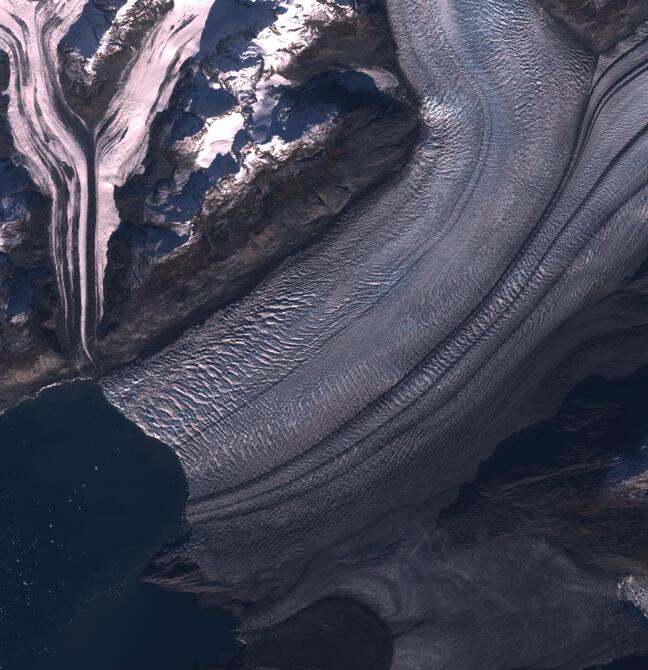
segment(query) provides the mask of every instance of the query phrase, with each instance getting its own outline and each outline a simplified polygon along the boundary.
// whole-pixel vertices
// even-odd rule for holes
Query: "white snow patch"
[[[256,164],[255,155],[280,155],[285,152],[288,145],[277,138],[271,138],[265,142],[272,119],[272,115],[278,103],[282,88],[294,85],[282,72],[301,51],[308,47],[316,37],[321,25],[348,19],[356,13],[355,9],[337,4],[329,0],[283,0],[276,3],[277,17],[272,25],[260,31],[241,55],[243,61],[257,61],[254,65],[235,70],[218,73],[218,80],[212,87],[222,87],[237,99],[240,107],[248,104],[251,109],[250,136],[259,148],[258,152],[246,147],[245,151]],[[238,125],[239,113],[234,111],[229,115],[207,120],[207,132],[202,131],[192,138],[198,149],[196,165],[203,168],[208,167],[217,155],[222,155],[230,150],[234,136],[244,125]],[[376,70],[369,76],[376,76],[382,86],[391,87],[399,84],[394,77]]]
[[[245,119],[240,110],[236,109],[223,115],[208,119],[203,130],[202,147],[196,159],[196,164],[202,168],[208,168],[213,162],[218,155],[224,156],[230,153],[237,133],[244,128]]]
[[[648,585],[639,583],[632,574],[622,580],[618,586],[618,590],[619,598],[633,603],[648,619]]]

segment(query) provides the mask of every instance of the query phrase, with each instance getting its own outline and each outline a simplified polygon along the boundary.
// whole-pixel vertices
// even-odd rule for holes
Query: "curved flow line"
[[[79,0],[65,2],[37,3],[20,0],[4,0],[0,4],[0,47],[7,49],[12,67],[12,79],[9,114],[15,145],[39,189],[51,199],[50,241],[62,311],[60,331],[63,348],[71,355],[85,360],[90,358],[86,324],[85,238],[88,212],[87,191],[80,183],[87,171],[87,151],[79,137],[69,129],[69,121],[60,114],[63,100],[55,68],[58,43],[82,9],[83,2]],[[73,114],[67,109],[68,118]]]
[[[501,323],[535,282],[550,279],[543,276],[542,268],[560,243],[571,223],[583,210],[594,194],[624,157],[648,135],[648,125],[641,128],[617,151],[572,213],[562,222],[544,250],[533,248],[542,245],[545,228],[555,208],[571,182],[590,139],[596,122],[614,95],[633,83],[648,70],[645,60],[623,72],[596,98],[593,94],[601,82],[603,75],[590,89],[573,158],[546,210],[498,281],[466,318],[417,364],[387,391],[360,412],[298,455],[252,479],[216,493],[193,497],[189,504],[193,509],[192,518],[199,522],[201,518],[223,519],[268,508],[294,496],[285,491],[291,485],[303,487],[310,476],[337,461],[336,477],[364,461],[367,456],[354,459],[352,454],[410,408],[434,385],[446,378],[461,359],[484,339],[495,323]],[[277,485],[275,475],[295,466],[336,438],[352,440],[349,447],[280,483],[285,494],[266,504],[253,502],[271,496]],[[389,417],[367,431],[361,426],[376,417],[376,413]],[[625,204],[645,186],[646,177],[619,206]],[[260,490],[242,499],[239,493],[264,483]],[[552,286],[564,272],[564,268],[551,279]],[[446,406],[461,389],[456,390],[441,406]],[[426,377],[421,388],[416,379],[420,374]],[[341,464],[343,454],[349,457],[346,467]],[[307,489],[312,490],[318,486],[310,481]],[[613,65],[618,66],[625,61],[622,56]],[[413,426],[408,424],[399,434]],[[352,435],[363,435],[357,441]],[[393,405],[401,406],[393,413]],[[203,506],[204,513],[197,511]],[[583,241],[581,249],[588,243]]]

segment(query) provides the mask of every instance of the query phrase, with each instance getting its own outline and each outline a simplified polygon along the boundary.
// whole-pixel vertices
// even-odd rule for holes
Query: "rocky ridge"
[[[25,268],[31,301],[10,299],[9,289],[25,282],[8,277],[5,260],[0,260],[7,317],[0,334],[6,362],[0,382],[0,404],[6,406],[44,385],[77,374],[96,375],[159,346],[190,325],[251,288],[268,269],[321,235],[342,210],[373,186],[399,172],[416,142],[419,121],[416,103],[399,71],[384,8],[373,0],[348,5],[330,0],[248,2],[228,0],[213,5],[197,56],[186,61],[167,107],[153,119],[144,163],[114,194],[121,222],[108,244],[102,321],[98,324],[93,365],[79,371],[57,336],[59,313],[56,290],[48,278],[47,202],[37,195],[39,224],[21,223],[20,239],[40,251]],[[173,3],[142,0],[109,4],[90,1],[59,46],[61,85],[67,104],[92,134],[100,134],[104,118],[146,35],[157,30]],[[11,132],[5,122],[3,144],[11,154]],[[4,245],[16,246],[5,231]]]

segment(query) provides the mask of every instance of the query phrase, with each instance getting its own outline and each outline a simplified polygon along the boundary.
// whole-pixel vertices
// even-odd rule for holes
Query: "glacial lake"
[[[0,418],[0,670],[146,670],[193,670],[232,655],[236,649],[233,618],[216,608],[201,609],[192,595],[173,593],[137,580],[152,554],[185,532],[183,521],[186,485],[179,463],[168,447],[146,436],[108,403],[97,386],[81,382],[45,391],[39,398],[23,403]]]

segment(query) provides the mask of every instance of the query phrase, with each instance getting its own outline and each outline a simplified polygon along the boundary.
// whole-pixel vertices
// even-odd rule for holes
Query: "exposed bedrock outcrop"
[[[204,207],[210,211],[197,219],[198,230],[191,240],[182,245],[182,237],[157,226],[148,227],[124,222],[111,243],[105,324],[106,332],[100,343],[101,358],[111,363],[131,360],[146,346],[167,343],[185,327],[224,303],[240,297],[264,276],[270,268],[287,255],[302,248],[333,221],[355,196],[401,168],[407,157],[406,148],[417,136],[418,119],[408,108],[384,109],[369,107],[354,112],[323,137],[295,150],[286,161],[261,167],[247,185],[240,190],[226,183],[210,195]],[[163,257],[151,271],[157,253]]]
[[[537,0],[560,22],[584,45],[596,52],[604,52],[635,30],[639,24],[648,19],[648,5],[642,0]]]
[[[115,10],[123,7],[126,3],[122,1],[109,8],[98,9],[95,2],[88,3],[60,46],[61,80],[63,91],[72,109],[92,128],[103,119],[106,111],[119,86],[120,81],[129,68],[137,53],[141,50],[146,37],[173,7],[173,0],[138,0],[127,6],[120,22],[115,21],[117,14]]]
[[[110,364],[130,361],[141,351],[168,341],[186,326],[246,292],[283,258],[298,250],[327,228],[354,199],[402,170],[419,136],[418,109],[400,78],[385,15],[376,2],[365,3],[358,12],[320,15],[313,10],[310,22],[295,14],[292,27],[272,24],[273,14],[259,14],[253,6],[231,2],[242,25],[232,32],[217,28],[214,42],[202,47],[201,58],[186,64],[168,109],[155,120],[144,172],[134,176],[115,194],[122,222],[109,245],[105,291],[106,303],[99,344],[99,360]],[[276,64],[259,56],[274,30],[285,30],[284,40],[299,31],[312,36],[312,41],[290,44],[295,53]],[[231,127],[230,136],[210,137],[217,124]]]
[[[347,206],[402,169],[419,137],[418,106],[399,70],[385,12],[375,0],[349,4],[331,0],[197,3],[141,0],[108,5],[97,2],[45,6],[11,2],[30,16],[27,30],[44,43],[41,51],[27,52],[35,63],[18,74],[26,84],[13,90],[15,100],[8,130],[20,137],[22,147],[32,147],[29,171],[37,173],[46,199],[36,232],[23,237],[41,248],[56,277],[46,297],[37,295],[33,304],[43,315],[57,358],[40,362],[28,384],[9,358],[0,392],[3,407],[48,382],[78,373],[98,375],[170,340],[182,330],[248,290],[272,267],[319,236]],[[40,76],[54,78],[52,100],[30,95],[31,74],[42,71]],[[33,327],[16,348],[34,362]],[[60,43],[43,27],[49,12],[66,16],[56,23]],[[52,136],[71,157],[52,165]],[[7,30],[5,38],[13,50],[19,28]],[[65,298],[59,311],[50,319],[57,293]],[[14,48],[14,64],[25,65]],[[29,131],[36,118],[39,133]],[[50,130],[58,123],[65,133]],[[13,198],[15,185],[6,182]]]
[[[641,29],[598,58],[532,2],[434,2],[414,0],[404,14],[401,3],[388,3],[402,69],[423,102],[424,132],[414,156],[399,178],[348,210],[325,238],[270,272],[253,292],[187,333],[163,351],[104,380],[107,396],[145,429],[175,448],[187,473],[190,490],[187,513],[193,531],[186,544],[160,555],[151,568],[150,577],[237,609],[247,632],[274,626],[323,597],[338,596],[360,600],[387,622],[395,636],[394,668],[585,667],[614,648],[630,654],[635,633],[640,637],[644,616],[632,600],[633,584],[618,588],[622,571],[595,564],[583,566],[555,537],[530,535],[464,549],[449,548],[435,531],[436,518],[505,436],[555,412],[573,383],[594,372],[614,376],[627,373],[646,360],[646,279],[639,269],[648,252],[645,218],[648,146],[645,121],[647,81],[641,65],[648,56]],[[629,570],[642,562],[619,562]]]

